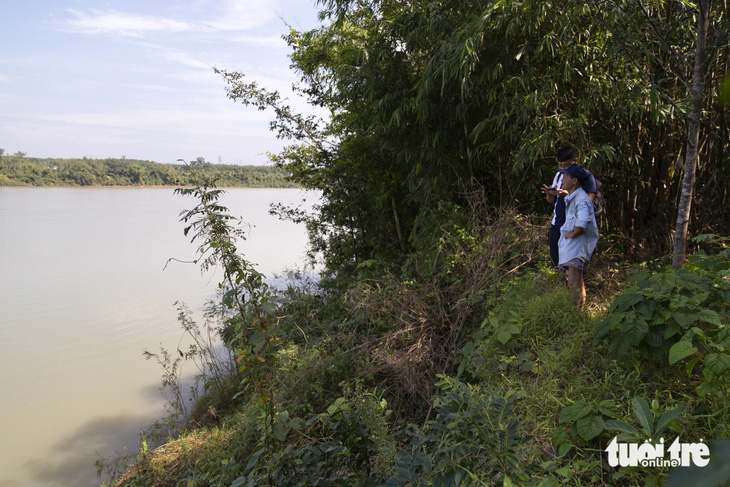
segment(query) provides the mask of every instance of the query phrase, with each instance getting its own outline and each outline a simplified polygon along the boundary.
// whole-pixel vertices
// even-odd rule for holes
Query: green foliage
[[[385,417],[389,414],[386,401],[377,394],[357,390],[346,394],[334,401],[324,413],[312,415],[305,419],[289,416],[284,411],[278,415],[277,420],[280,441],[289,440],[276,450],[262,445],[248,458],[245,474],[233,482],[232,486],[281,486],[378,485],[373,483],[387,472],[395,454],[395,444]]]
[[[264,281],[264,277],[237,249],[238,241],[245,239],[243,232],[234,225],[239,220],[228,214],[228,209],[218,204],[217,200],[222,192],[214,187],[212,182],[204,180],[201,184],[186,189],[178,188],[175,193],[194,196],[199,203],[192,209],[181,212],[181,218],[187,225],[184,230],[186,236],[192,235],[191,241],[199,244],[197,261],[204,270],[216,265],[223,270],[223,277],[219,287],[221,298],[220,317],[228,323],[222,332],[227,346],[234,354],[241,375],[243,388],[235,397],[249,392],[262,405],[264,412],[264,440],[268,447],[276,440],[281,441],[276,419],[277,416],[274,383],[278,353],[283,343],[278,325],[274,317],[279,305],[285,304],[288,300],[274,296]]]
[[[525,468],[521,465],[522,451],[529,439],[519,435],[519,423],[513,412],[514,398],[506,399],[491,391],[463,383],[456,379],[443,375],[438,385],[441,392],[434,399],[433,411],[435,416],[422,428],[414,429],[413,436],[405,450],[399,454],[395,467],[395,475],[384,485],[391,486],[428,486],[512,485],[511,480],[523,481],[526,477]]]
[[[222,420],[219,425],[190,429],[176,439],[168,439],[167,443],[154,450],[147,451],[143,448],[142,452],[126,459],[129,470],[125,475],[113,477],[108,487],[114,486],[151,485],[194,485],[200,487],[217,487],[228,485],[244,471],[237,459],[248,454],[257,443],[257,425],[255,419],[258,412],[248,404],[240,411]],[[99,467],[105,467],[104,462],[99,462]]]
[[[369,363],[367,357],[350,350],[343,350],[351,341],[329,340],[322,341],[309,349],[300,350],[280,362],[286,375],[282,379],[280,398],[292,413],[299,416],[304,416],[324,410],[337,398],[341,396],[343,384],[348,384],[353,378],[367,370]]]
[[[161,390],[166,397],[166,407],[175,420],[179,421],[183,421],[187,419],[188,412],[182,382],[182,368],[181,366],[182,358],[176,355],[172,356],[168,350],[161,346],[159,354],[145,350],[143,353],[146,359],[154,359],[162,367],[164,372],[162,381]]]
[[[666,428],[674,426],[674,423],[688,410],[684,407],[679,407],[664,411],[660,413],[653,410],[645,399],[639,396],[633,399],[632,403],[634,414],[642,429],[641,433],[633,426],[623,421],[615,420],[606,421],[605,426],[605,430],[621,432],[617,437],[618,441],[638,441],[642,439],[652,439],[657,442],[661,437]]]
[[[200,421],[212,411],[215,417],[218,404],[230,408],[230,399],[235,392],[236,381],[240,381],[230,350],[220,350],[220,334],[224,325],[214,304],[209,302],[206,311],[206,319],[202,327],[193,320],[192,313],[184,303],[176,303],[178,310],[178,320],[183,330],[183,334],[175,352],[171,353],[161,345],[159,354],[144,350],[145,359],[154,359],[164,370],[161,390],[166,398],[166,406],[170,415],[165,421],[173,433],[191,420]],[[196,371],[189,388],[189,392],[185,391],[186,385],[183,380],[183,369],[185,364],[195,367]],[[180,348],[184,342],[188,344],[184,351]],[[188,406],[188,402],[194,406],[192,411]]]
[[[686,267],[678,270],[666,268],[654,273],[644,270],[632,276],[633,286],[615,298],[608,310],[608,316],[594,330],[595,344],[605,340],[609,342],[609,353],[619,358],[635,347],[646,357],[660,357],[668,351],[668,360],[672,364],[697,354],[700,349],[697,345],[702,342],[705,350],[723,328],[728,319],[727,306],[730,296],[730,285],[725,277],[730,274],[730,261],[726,252],[711,256],[701,253],[694,254]]]
[[[652,274],[644,270],[633,277],[635,285],[616,298],[610,308],[608,317],[594,329],[594,343],[610,339],[609,353],[621,357],[634,346],[647,358],[666,357],[670,366],[686,360],[686,371],[689,379],[700,365],[701,375],[694,390],[700,397],[717,398],[721,402],[711,416],[721,415],[723,432],[728,430],[728,380],[730,376],[730,329],[727,325],[729,317],[727,304],[730,300],[730,251],[726,248],[723,239],[714,238],[724,250],[712,255],[699,252],[692,256],[685,268],[677,270],[665,269]],[[698,239],[708,242],[710,237]]]
[[[430,251],[426,228],[437,226],[440,208],[460,208],[467,213],[469,194],[483,189],[491,206],[515,205],[525,212],[545,207],[536,194],[537,181],[552,177],[555,146],[571,143],[581,149],[581,162],[594,171],[617,198],[608,198],[605,221],[610,233],[627,237],[635,249],[667,249],[682,172],[677,157],[683,152],[686,119],[691,99],[687,68],[694,56],[694,5],[690,2],[567,2],[563,0],[400,2],[330,0],[323,2],[322,17],[333,20],[312,31],[288,33],[292,62],[301,79],[299,93],[330,116],[319,119],[294,112],[292,103],[246,79],[244,73],[216,70],[228,83],[228,97],[247,106],[274,111],[271,129],[294,144],[272,158],[302,186],[322,191],[324,198],[318,214],[307,219],[315,247],[332,273],[353,275],[361,262],[378,261],[392,268],[401,265],[412,251]],[[700,158],[714,163],[698,166],[693,225],[728,230],[727,205],[714,204],[728,198],[728,119],[708,91],[703,119],[714,129],[700,148]],[[726,70],[727,11],[714,3],[708,41],[709,85],[716,86]]]
[[[566,333],[576,337],[582,335],[585,320],[574,306],[566,289],[555,285],[552,274],[534,271],[523,278],[515,278],[494,288],[488,302],[495,302],[480,327],[465,344],[461,352],[462,360],[458,373],[468,371],[476,377],[489,377],[492,373],[511,371],[524,374],[543,374],[546,363],[555,364],[558,358],[553,348],[557,344],[567,344]],[[520,303],[520,307],[515,307],[514,303]]]
[[[2,156],[0,160],[0,186],[169,186],[190,185],[195,183],[196,174],[203,170],[211,178],[215,178],[219,186],[238,187],[294,187],[297,185],[287,179],[288,174],[279,168],[268,166],[210,164],[206,162],[193,161],[188,164],[166,164],[130,159],[44,159],[13,156]]]
[[[597,403],[588,403],[583,400],[578,400],[573,404],[563,409],[560,414],[559,420],[560,424],[574,424],[574,431],[584,440],[589,441],[595,438],[603,432],[606,427],[606,418],[616,419],[621,414],[612,400],[604,400]]]
[[[473,335],[460,354],[461,375],[486,387],[498,389],[501,394],[514,394],[515,407],[522,417],[520,434],[532,437],[525,450],[522,465],[536,464],[540,468],[529,477],[536,486],[572,485],[589,487],[603,483],[609,485],[642,485],[650,481],[650,472],[607,472],[600,447],[613,431],[610,427],[616,422],[630,423],[623,405],[631,402],[634,396],[659,389],[655,394],[680,394],[678,390],[686,391],[672,382],[671,390],[664,375],[653,382],[652,374],[643,374],[630,359],[616,361],[607,356],[605,350],[591,346],[592,332],[596,318],[572,305],[569,294],[561,282],[556,282],[553,273],[532,271],[521,279],[511,279],[494,289],[495,297],[488,300],[490,306],[487,323]],[[501,324],[520,323],[521,331],[503,344],[495,337],[491,320]],[[651,409],[657,418],[663,411]]]
[[[572,306],[568,292],[552,273],[530,269],[523,278],[502,277],[478,282],[468,272],[484,276],[488,271],[503,275],[487,265],[493,255],[485,243],[463,231],[441,250],[473,249],[484,261],[467,254],[442,255],[445,271],[429,281],[423,275],[404,280],[390,277],[351,287],[346,298],[332,290],[324,291],[304,282],[284,290],[273,316],[251,304],[247,315],[277,333],[259,349],[261,367],[241,371],[260,381],[238,397],[245,405],[235,420],[223,421],[231,429],[220,449],[211,443],[196,453],[170,460],[165,469],[169,484],[192,482],[196,485],[535,485],[661,485],[666,471],[609,470],[602,461],[604,440],[616,432],[623,438],[636,438],[674,431],[709,438],[722,430],[711,424],[723,412],[711,410],[723,391],[718,388],[703,399],[693,395],[697,373],[687,382],[684,370],[648,368],[629,356],[618,362],[609,358],[604,347],[591,347],[593,316]],[[450,365],[460,376],[439,375],[432,404],[414,395],[406,403],[401,400],[409,379],[423,379],[429,375],[394,375],[409,364],[397,358],[420,358],[407,352],[417,345],[423,353],[429,340],[445,336],[446,323],[457,323],[457,317],[469,339]],[[240,341],[249,330],[233,325],[231,336],[239,354],[259,344]],[[151,459],[137,477],[142,481],[164,478]],[[713,357],[703,368],[723,375],[725,361]],[[242,314],[231,297],[232,309],[222,305],[220,312],[229,318]],[[201,254],[202,263],[225,246],[218,245]],[[422,355],[433,361],[443,349],[432,348]],[[229,258],[220,253],[214,263],[220,266]],[[500,339],[502,327],[511,333],[507,340]],[[705,266],[720,269],[722,260]],[[442,321],[422,321],[437,315]],[[430,364],[415,362],[416,369]],[[519,333],[508,329],[519,324]]]

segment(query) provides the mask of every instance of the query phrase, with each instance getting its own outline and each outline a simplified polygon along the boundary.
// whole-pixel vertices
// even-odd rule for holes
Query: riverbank
[[[147,188],[152,189],[175,189],[181,186],[179,184],[155,185],[135,185],[129,184],[125,185],[121,184],[109,185],[80,185],[64,184],[42,185],[37,185],[12,182],[5,182],[5,184],[0,183],[0,187],[11,188],[66,188],[70,189],[89,188],[108,188],[131,189]],[[218,187],[223,190],[230,189],[301,189],[300,185],[288,184],[282,186],[262,185],[222,185]]]
[[[37,186],[84,187],[156,187],[161,186],[168,187],[187,186],[195,183],[196,178],[203,177],[216,179],[219,187],[245,187],[288,188],[299,187],[288,179],[288,173],[282,169],[272,166],[266,166],[211,164],[204,161],[195,161],[188,164],[163,164],[150,161],[119,159],[40,159],[5,155],[0,158],[0,186]]]
[[[236,324],[241,333],[252,333],[240,349],[233,343],[239,375],[230,384],[238,384],[235,403],[226,395],[212,396],[200,404],[177,438],[153,451],[145,450],[131,460],[130,468],[114,485],[173,485],[192,478],[196,485],[420,485],[433,482],[460,486],[469,479],[491,485],[662,485],[671,472],[665,467],[640,469],[608,466],[603,451],[618,433],[640,441],[657,433],[689,443],[727,435],[727,426],[712,419],[727,407],[720,390],[707,394],[695,390],[706,364],[701,354],[672,356],[678,338],[667,337],[655,351],[645,349],[655,338],[633,336],[626,350],[615,348],[632,329],[631,312],[665,317],[672,296],[704,295],[703,286],[715,282],[727,290],[728,252],[708,257],[699,254],[685,270],[673,271],[663,261],[633,262],[602,248],[591,262],[588,286],[589,306],[583,311],[574,308],[563,278],[540,265],[547,259],[542,238],[545,228],[527,224],[525,218],[508,215],[467,235],[447,235],[443,241],[469,243],[441,249],[444,265],[434,272],[400,278],[387,273],[353,281],[344,291],[293,284],[278,295],[280,308],[249,332]],[[706,301],[708,322],[696,316],[692,325],[710,335],[729,320],[720,294]],[[637,288],[631,288],[636,279],[675,283],[636,298]],[[688,375],[687,360],[695,365]],[[223,319],[222,332],[231,324]]]

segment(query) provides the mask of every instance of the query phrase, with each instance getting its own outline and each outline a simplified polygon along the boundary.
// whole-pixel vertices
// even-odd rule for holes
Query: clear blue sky
[[[317,7],[312,0],[3,0],[0,12],[0,147],[10,154],[21,150],[31,157],[122,157],[169,163],[181,159],[190,160],[200,156],[213,163],[265,164],[265,151],[277,152],[284,145],[267,128],[273,114],[244,107],[226,98],[224,81],[212,71],[211,66],[244,72],[247,79],[291,97],[290,88],[296,76],[289,68],[289,49],[280,36],[288,31],[287,24],[299,30],[317,27]],[[294,102],[294,106],[306,109],[304,102]]]

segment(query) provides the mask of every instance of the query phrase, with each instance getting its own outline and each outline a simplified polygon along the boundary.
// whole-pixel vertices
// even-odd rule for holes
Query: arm
[[[554,203],[557,197],[555,193],[554,192],[554,188],[548,187],[547,185],[543,185],[541,189],[541,190],[545,195],[546,201],[550,203]]]
[[[562,179],[561,174],[557,173],[554,178],[551,186],[545,185],[543,183],[541,190],[545,195],[546,199],[549,203],[555,203],[557,197],[562,196],[567,196],[568,192],[560,188]]]
[[[572,230],[564,233],[565,238],[575,238],[582,234],[584,232],[584,228],[579,226],[577,226]]]
[[[564,197],[569,195],[569,191],[562,189],[558,189],[553,187],[549,187],[546,185],[542,185],[541,191],[545,194],[547,202],[554,203],[558,196],[562,196]]]
[[[589,206],[585,203],[580,203],[576,208],[576,215],[575,226],[573,230],[564,233],[565,238],[575,238],[583,234],[587,225],[590,223],[591,214],[589,210]]]
[[[587,194],[592,203],[595,203],[595,199],[597,191],[597,186],[594,175],[589,172],[589,176],[582,186],[584,190]]]

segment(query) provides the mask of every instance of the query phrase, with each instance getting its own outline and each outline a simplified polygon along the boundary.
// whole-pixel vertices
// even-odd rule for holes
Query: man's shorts
[[[566,271],[567,271],[569,267],[580,269],[582,272],[585,268],[585,262],[583,259],[579,258],[574,258],[564,263],[559,265],[560,268]]]

